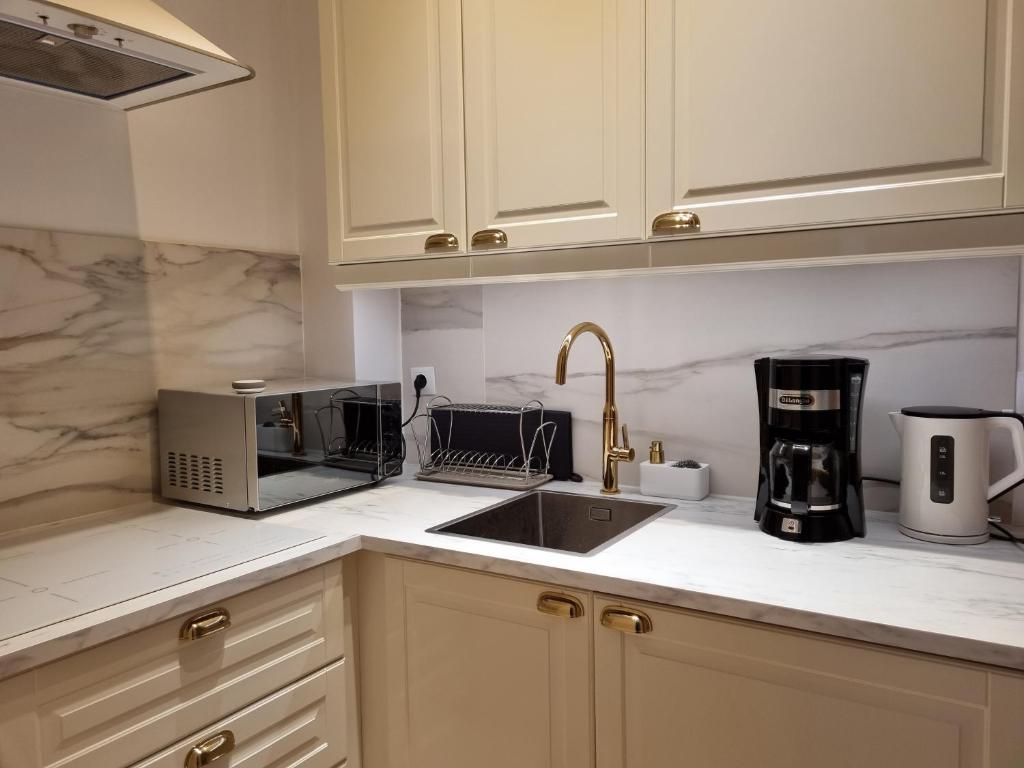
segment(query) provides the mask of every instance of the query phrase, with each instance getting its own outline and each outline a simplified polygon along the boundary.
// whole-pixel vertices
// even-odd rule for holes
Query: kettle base
[[[901,533],[911,538],[927,542],[960,545],[979,544],[988,541],[990,537],[988,531],[979,534],[965,535],[947,535],[921,531],[900,524],[898,527]]]

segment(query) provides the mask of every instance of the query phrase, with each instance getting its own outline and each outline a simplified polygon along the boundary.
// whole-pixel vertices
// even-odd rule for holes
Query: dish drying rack
[[[327,404],[315,410],[314,415],[319,434],[322,452],[325,463],[361,469],[379,464],[381,460],[404,459],[400,438],[390,439],[388,435],[382,434],[379,420],[381,404],[377,398],[369,397],[351,388],[345,388],[331,392]]]
[[[551,448],[557,429],[555,422],[545,420],[543,404],[535,399],[520,406],[494,404],[456,403],[441,395],[430,400],[425,414],[414,417],[410,423],[419,458],[420,470],[416,476],[420,480],[525,491],[533,489],[551,480],[550,467]],[[502,421],[508,421],[507,428],[516,431],[509,440],[513,444],[518,443],[518,451],[505,452],[477,450],[451,443],[455,421],[460,415],[491,414],[496,415],[495,426]]]

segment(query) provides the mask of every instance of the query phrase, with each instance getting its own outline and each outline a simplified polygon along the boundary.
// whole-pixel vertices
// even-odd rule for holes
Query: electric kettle
[[[972,544],[988,540],[988,503],[1024,481],[1024,417],[1011,413],[947,406],[913,406],[888,414],[902,441],[902,474],[899,509],[899,530],[907,536],[927,541],[954,544]],[[1006,429],[1011,433],[1014,457],[1014,470],[993,483],[989,477],[990,435],[997,429]]]

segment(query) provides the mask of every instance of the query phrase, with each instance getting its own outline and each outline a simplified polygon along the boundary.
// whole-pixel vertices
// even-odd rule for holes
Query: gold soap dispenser
[[[650,448],[650,456],[649,460],[650,464],[664,464],[664,459],[663,444],[661,440],[652,440]]]

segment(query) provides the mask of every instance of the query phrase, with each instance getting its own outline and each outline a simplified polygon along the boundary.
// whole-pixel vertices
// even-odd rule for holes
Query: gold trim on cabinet
[[[618,607],[610,607],[603,610],[601,618],[601,624],[606,627],[630,634],[644,634],[649,633],[654,629],[651,620],[646,614],[636,610]]]
[[[652,236],[662,236],[699,233],[701,228],[700,217],[695,213],[687,211],[673,211],[656,216],[652,223]]]
[[[196,615],[186,620],[182,626],[179,635],[180,640],[190,641],[199,639],[228,629],[231,625],[230,613],[224,608],[219,608]]]
[[[476,232],[472,235],[471,242],[471,247],[475,249],[498,248],[503,248],[508,246],[508,239],[506,234],[503,230],[495,228],[488,228]]]
[[[233,732],[229,730],[224,730],[194,746],[186,756],[184,768],[201,768],[209,765],[232,752],[235,747],[235,738]]]
[[[458,251],[459,247],[458,237],[450,233],[437,233],[428,236],[424,243],[424,253],[436,253]]]
[[[573,596],[550,592],[545,592],[538,597],[537,610],[543,613],[563,618],[577,618],[584,616],[584,607],[582,602]]]

